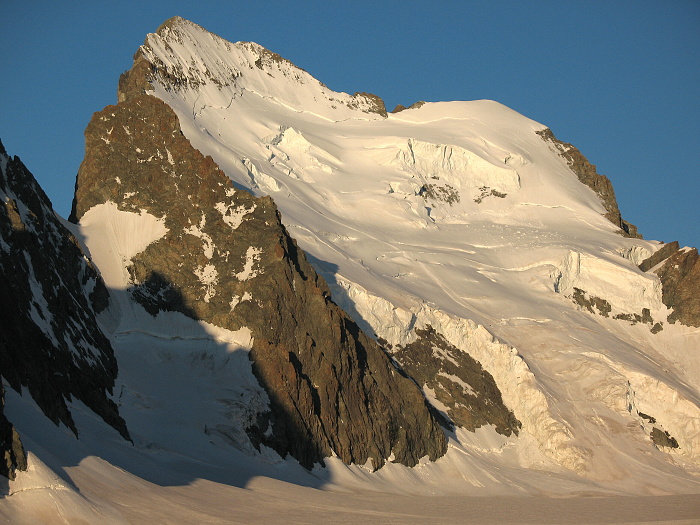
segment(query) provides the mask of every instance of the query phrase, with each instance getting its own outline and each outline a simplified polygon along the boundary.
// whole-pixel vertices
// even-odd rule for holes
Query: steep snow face
[[[496,379],[505,401],[546,454],[568,468],[594,478],[609,479],[621,464],[633,476],[640,445],[656,455],[649,421],[678,441],[678,450],[656,444],[682,461],[699,462],[700,435],[694,425],[681,422],[700,418],[700,370],[693,354],[700,346],[699,331],[667,323],[657,276],[640,271],[635,263],[660,248],[658,243],[626,238],[607,219],[599,197],[577,179],[558,150],[535,133],[546,127],[492,101],[430,103],[384,117],[341,93],[333,93],[309,75],[254,43],[230,44],[191,23],[177,20],[149,38],[141,51],[156,67],[154,93],[177,112],[183,131],[197,149],[211,156],[235,183],[257,195],[269,194],[275,199],[287,227],[331,285],[335,300],[343,304],[366,330],[396,344],[415,338],[414,328],[430,325],[441,330],[449,342],[472,353]],[[629,398],[652,400],[653,414],[637,410]],[[625,421],[612,430],[611,421]]]
[[[89,246],[91,255],[108,287],[114,290],[125,290],[129,284],[129,278],[127,268],[133,256],[143,251],[148,245],[164,236],[167,232],[164,218],[158,218],[143,211],[139,213],[120,211],[114,202],[107,202],[90,208],[82,219],[79,231],[84,240],[85,245]]]
[[[639,310],[640,306],[654,310],[659,318],[665,318],[665,307],[662,302],[662,293],[660,280],[654,275],[640,272],[620,271],[619,261],[590,254],[584,254],[572,251],[568,253],[554,273],[554,290],[562,294],[567,295],[574,293],[575,289],[585,290],[589,295],[605,298],[611,303],[611,311],[624,312]]]

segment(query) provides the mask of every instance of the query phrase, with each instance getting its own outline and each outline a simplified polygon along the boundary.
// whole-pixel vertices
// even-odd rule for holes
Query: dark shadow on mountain
[[[25,451],[17,432],[12,423],[6,418],[4,414],[5,394],[4,385],[0,384],[0,448],[3,452],[3,456],[0,460],[0,497],[9,494],[9,479],[16,477],[16,470],[26,470],[27,468]]]
[[[252,478],[263,476],[311,488],[320,488],[330,481],[330,472],[322,468],[306,469],[296,462],[270,462],[269,451],[262,455],[254,451],[252,447],[260,447],[260,441],[234,446],[234,440],[226,438],[226,423],[220,415],[226,411],[225,393],[211,401],[220,405],[221,410],[213,409],[211,423],[199,427],[193,422],[202,414],[192,413],[192,427],[185,427],[177,446],[161,443],[156,435],[150,434],[141,406],[168,404],[167,393],[179,388],[187,389],[186,377],[154,377],[153,382],[161,384],[161,397],[151,389],[151,394],[138,391],[135,381],[141,371],[126,371],[126,360],[134,367],[135,356],[152,365],[155,373],[162,360],[164,374],[168,362],[194,363],[190,373],[203,375],[208,365],[221,378],[227,366],[238,366],[242,360],[249,364],[248,352],[241,350],[232,353],[228,345],[216,341],[204,326],[192,323],[186,335],[148,334],[139,325],[111,335],[120,372],[113,397],[132,437],[133,444],[126,440],[85,407],[69,403],[78,433],[78,439],[60,421],[53,424],[48,419],[36,422],[37,415],[22,417],[15,423],[24,440],[26,450],[36,455],[68,485],[79,492],[66,468],[77,466],[87,457],[96,456],[133,475],[160,486],[184,486],[203,479],[244,489]],[[150,282],[164,285],[156,290],[168,290],[168,294],[140,295],[148,307],[144,309],[155,318],[160,312],[177,311],[197,320],[175,287],[163,280],[162,276],[154,274]],[[275,403],[274,396],[269,395],[272,407],[247,429],[249,437],[264,435],[268,427],[258,428],[273,413],[288,426],[293,425],[291,417],[279,418],[283,406]],[[111,312],[129,305],[138,312],[140,307],[132,304],[139,294],[132,291],[111,289]],[[316,454],[318,446],[305,428],[289,428],[287,434],[302,440],[294,446],[312,449]],[[0,477],[0,497],[9,494],[9,482]],[[232,369],[231,387],[235,389],[236,371]],[[135,315],[132,311],[121,311],[120,316]],[[179,413],[180,407],[172,406],[170,412]],[[168,310],[166,305],[177,306],[176,310]],[[153,413],[154,418],[163,418],[163,414]],[[188,450],[188,439],[193,445]],[[304,442],[305,432],[309,439]]]
[[[62,225],[53,212],[50,202],[27,169],[17,157],[8,158],[0,143],[0,157],[5,163],[0,180],[0,192],[6,196],[0,204],[0,312],[0,375],[13,391],[30,395],[43,414],[56,425],[63,423],[76,437],[78,432],[68,407],[70,400],[80,400],[128,440],[129,435],[113,401],[107,395],[113,384],[117,366],[110,343],[98,326],[94,314],[107,306],[108,292],[91,263],[85,258],[75,239]],[[14,467],[22,469],[24,458],[19,440],[12,429],[13,417],[1,429],[2,452],[10,477]]]
[[[254,374],[267,393],[270,400],[270,411],[264,418],[260,418],[247,429],[247,433],[254,445],[260,450],[260,446],[264,445],[284,454],[288,454],[297,460],[302,467],[309,471],[316,465],[325,467],[324,457],[327,457],[328,445],[315,437],[311,427],[304,424],[305,420],[299,417],[298,411],[287,408],[284,397],[278,393],[276,389],[265,380],[265,377],[253,359],[252,364]],[[312,400],[313,413],[319,417],[321,413],[321,403],[317,392],[310,377],[304,373],[302,364],[293,352],[288,352],[289,363],[296,371],[299,383],[310,393]]]
[[[319,259],[305,251],[306,258],[314,268],[318,274],[322,276],[331,290],[333,302],[345,311],[359,327],[364,332],[370,337],[376,340],[377,336],[372,327],[363,317],[356,308],[354,301],[348,294],[346,289],[339,284],[337,277],[339,266],[333,263]]]
[[[194,422],[187,430],[199,444],[192,450],[187,450],[186,439],[182,443],[185,449],[165,451],[154,436],[140,435],[136,421],[129,428],[134,433],[135,449],[141,451],[141,457],[128,458],[135,454],[113,454],[102,457],[111,463],[143,479],[162,486],[186,485],[197,479],[207,479],[215,482],[245,488],[252,477],[265,476],[307,487],[320,488],[330,480],[330,472],[316,468],[311,472],[295,462],[285,464],[284,468],[271,463],[259,454],[261,442],[276,450],[288,450],[283,447],[275,447],[274,441],[258,439],[269,433],[267,425],[283,419],[287,427],[293,426],[293,417],[279,417],[285,408],[276,401],[273,390],[260,383],[270,400],[269,410],[258,413],[258,417],[245,428],[230,420],[230,427],[220,416],[235,399],[228,399],[217,392],[217,399],[220,409],[212,412],[212,422],[197,428]],[[218,342],[201,324],[192,323],[187,334],[174,336],[172,340],[144,335],[138,336],[146,339],[151,338],[153,344],[141,350],[151,352],[150,359],[161,359],[167,363],[179,359],[192,365],[191,374],[204,374],[201,363],[211,367],[211,373],[220,378],[230,366],[231,389],[235,390],[240,366],[250,366],[254,370],[247,351],[242,349],[232,353],[227,344]],[[153,272],[144,283],[127,291],[111,290],[111,295],[117,303],[128,304],[125,299],[139,303],[154,319],[162,312],[178,312],[195,321],[200,320],[177,287],[157,272]],[[319,446],[305,428],[289,428],[289,434],[296,437],[298,448],[316,451]],[[134,348],[125,348],[116,343],[115,353],[118,361],[127,359],[127,353],[134,353]],[[238,442],[230,435],[233,428],[246,431],[237,435]],[[171,385],[165,385],[165,391],[182,380],[173,376]],[[208,451],[201,448],[204,440],[212,448]],[[155,401],[169,401],[165,393]],[[123,415],[130,426],[128,410],[124,410]],[[120,377],[119,383],[123,385],[129,374]],[[132,345],[140,344],[136,339]]]
[[[160,312],[168,311],[181,313],[190,318],[198,321],[199,319],[195,311],[187,305],[184,297],[180,290],[168,281],[167,277],[156,271],[152,271],[143,283],[132,286],[129,290],[132,299],[142,306],[150,315],[155,317]]]

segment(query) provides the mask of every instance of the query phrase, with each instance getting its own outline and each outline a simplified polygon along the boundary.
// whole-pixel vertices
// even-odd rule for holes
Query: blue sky
[[[132,56],[147,34],[171,16],[180,15],[231,41],[252,40],[284,56],[336,91],[367,91],[381,96],[390,110],[398,103],[409,105],[416,101],[494,99],[551,128],[559,139],[575,144],[613,182],[623,216],[638,227],[645,238],[700,247],[700,168],[695,156],[700,154],[700,0],[632,1],[458,1],[310,2],[268,1],[58,2],[2,0],[0,7],[0,136],[9,154],[20,156],[42,185],[61,216],[69,213],[75,177],[84,152],[83,132],[93,112],[115,102],[118,76],[131,66]]]

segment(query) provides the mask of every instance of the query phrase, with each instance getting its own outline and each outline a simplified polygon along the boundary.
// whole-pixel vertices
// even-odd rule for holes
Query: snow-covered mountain
[[[29,401],[8,388],[5,410],[28,450],[30,470],[11,482],[3,516],[18,517],[21,487],[57,476],[68,509],[80,491],[94,509],[78,506],[76,516],[100,511],[111,519],[136,519],[139,510],[114,510],[131,490],[109,494],[94,483],[102,477],[144,489],[137,500],[143,508],[167,496],[147,486],[188,485],[194,498],[227,492],[193,482],[204,479],[235,489],[257,476],[336,490],[442,495],[618,493],[629,494],[697,493],[700,488],[700,271],[697,250],[645,240],[620,215],[612,186],[574,146],[558,141],[548,128],[492,101],[421,103],[389,113],[376,95],[336,93],[290,62],[252,42],[230,43],[191,22],[174,17],[149,36],[119,83],[119,103],[95,114],[86,132],[86,156],[78,174],[70,228],[109,290],[109,306],[89,309],[98,326],[80,329],[108,340],[119,368],[112,396],[134,446],[74,402],[70,406],[81,440],[69,440],[39,418]],[[29,317],[52,334],[38,298]],[[3,365],[2,373],[14,390],[22,390]],[[6,191],[5,206],[18,200]],[[200,509],[183,521],[207,514]]]

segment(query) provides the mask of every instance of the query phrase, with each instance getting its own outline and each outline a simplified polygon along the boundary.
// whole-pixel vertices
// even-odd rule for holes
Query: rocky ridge
[[[662,286],[662,302],[673,311],[668,317],[668,323],[674,323],[678,321],[686,326],[700,327],[700,257],[696,248],[680,249],[678,242],[674,241],[665,245],[651,256],[640,264],[639,268],[643,271],[652,271],[659,276]]]
[[[279,55],[253,42],[243,42],[231,43],[192,22],[176,16],[163,23],[156,32],[149,35],[134,57],[136,67],[147,67],[150,77],[172,90],[189,90],[212,84],[219,89],[226,87],[236,96],[241,96],[244,92],[249,91],[295,105],[302,103],[310,91],[316,94],[305,101],[323,100],[337,112],[339,120],[358,110],[371,118],[387,118],[387,111],[383,100],[374,94],[357,92],[352,95],[345,93],[335,93],[305,71]],[[288,86],[283,92],[266,93],[270,78],[281,79]],[[209,57],[198,54],[198,43],[193,40],[193,33],[201,36],[213,52]],[[236,57],[235,62],[241,67],[227,65],[232,56]],[[135,82],[136,87],[143,88],[142,84]],[[124,86],[120,86],[120,91],[125,92]],[[174,52],[174,44],[179,46]],[[147,62],[139,62],[141,57]]]
[[[158,74],[138,52],[133,69],[120,79],[119,103],[95,114],[86,131],[86,155],[79,171],[71,220],[78,221],[91,207],[113,201],[122,211],[150,214],[164,220],[168,233],[133,258],[127,267],[132,280],[131,297],[153,315],[162,310],[175,311],[233,331],[245,327],[252,331],[253,345],[250,354],[254,372],[270,399],[270,411],[258,414],[258,422],[247,430],[253,445],[265,444],[283,455],[290,454],[308,468],[334,453],[347,463],[371,464],[376,470],[388,459],[414,466],[423,455],[435,459],[446,452],[446,437],[430,411],[422,392],[356,324],[333,302],[327,286],[286,231],[272,198],[258,198],[236,189],[211,158],[202,156],[181,133],[175,113],[160,100],[147,94],[149,74]]]
[[[128,439],[129,434],[116,406],[109,397],[117,372],[117,365],[111,345],[97,324],[96,315],[107,306],[107,290],[97,270],[82,251],[77,240],[54,214],[49,200],[18,157],[10,158],[0,143],[0,194],[2,201],[0,208],[0,291],[3,299],[0,303],[0,373],[13,389],[19,392],[26,388],[47,417],[57,424],[62,422],[77,435],[77,430],[67,403],[74,398],[83,402]],[[4,423],[0,431],[8,464],[22,465],[21,446],[14,431]]]
[[[547,128],[536,132],[542,139],[553,144],[557,151],[567,162],[570,168],[582,183],[591,188],[599,196],[606,211],[605,217],[622,230],[621,232],[625,237],[642,238],[635,226],[623,219],[618,206],[611,181],[604,175],[598,174],[595,165],[591,164],[585,156],[572,144],[562,142],[555,137],[551,129]]]
[[[416,340],[403,346],[397,345],[391,349],[392,355],[423,389],[433,395],[437,404],[442,406],[447,420],[444,425],[449,428],[460,427],[473,432],[484,425],[492,425],[497,432],[506,436],[517,435],[522,425],[517,419],[511,410],[504,405],[500,391],[493,377],[481,365],[466,352],[449,343],[444,336],[429,325],[422,329],[415,329]]]

